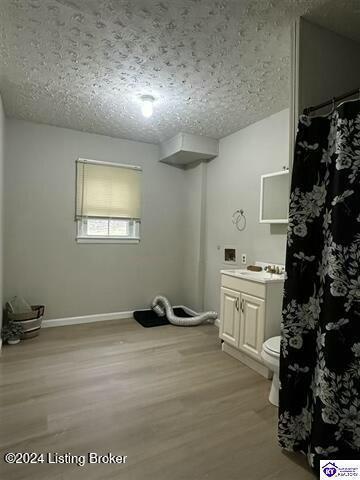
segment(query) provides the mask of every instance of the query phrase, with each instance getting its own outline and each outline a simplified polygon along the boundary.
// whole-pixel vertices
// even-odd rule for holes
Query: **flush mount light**
[[[147,118],[151,117],[153,113],[153,109],[154,97],[150,95],[145,95],[141,96],[141,98],[142,103],[141,110],[144,117]]]

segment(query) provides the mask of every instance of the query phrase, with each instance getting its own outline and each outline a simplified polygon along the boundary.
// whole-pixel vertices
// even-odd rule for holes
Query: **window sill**
[[[76,240],[77,243],[86,244],[137,244],[141,241],[140,240],[139,238],[123,238],[115,237],[111,238],[107,237],[108,238],[90,237],[77,237]]]

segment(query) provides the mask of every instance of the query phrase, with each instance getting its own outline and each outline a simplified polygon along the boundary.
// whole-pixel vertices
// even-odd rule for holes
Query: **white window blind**
[[[85,217],[140,220],[141,214],[141,176],[142,172],[141,167],[122,165],[83,159],[78,159],[76,169],[76,219],[79,220]]]

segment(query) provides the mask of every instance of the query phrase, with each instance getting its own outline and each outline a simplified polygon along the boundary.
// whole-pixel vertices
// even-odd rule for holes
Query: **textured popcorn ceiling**
[[[154,142],[169,138],[180,131],[220,138],[289,105],[289,78],[290,24],[294,18],[324,4],[327,0],[158,0],[0,0],[0,19],[2,31],[0,49],[0,87],[7,115],[28,120],[119,137]],[[146,119],[141,116],[139,96],[151,93],[156,99],[153,118]]]

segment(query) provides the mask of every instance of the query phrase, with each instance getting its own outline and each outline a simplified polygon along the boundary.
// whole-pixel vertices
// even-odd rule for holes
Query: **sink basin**
[[[242,269],[234,269],[236,270],[232,270],[235,274],[244,275],[257,275],[267,273],[265,272],[258,272]]]
[[[276,274],[268,273],[264,271],[257,272],[245,269],[231,269],[227,270],[221,270],[222,274],[245,279],[262,283],[275,282],[284,282],[284,274]]]

